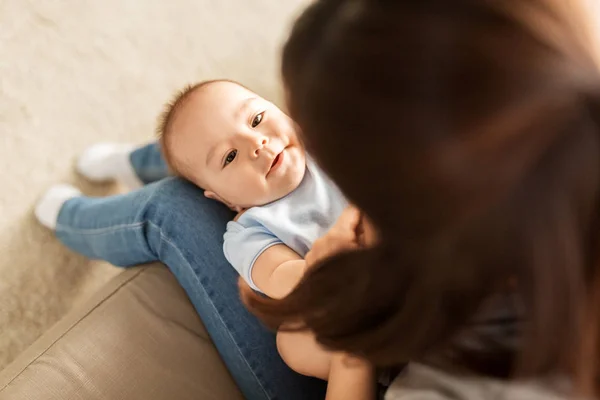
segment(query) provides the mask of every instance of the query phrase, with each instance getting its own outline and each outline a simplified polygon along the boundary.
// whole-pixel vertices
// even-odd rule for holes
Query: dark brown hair
[[[372,220],[381,237],[377,247],[338,255],[309,270],[295,290],[283,300],[270,300],[242,292],[248,307],[272,326],[284,321],[300,321],[328,348],[360,354],[380,366],[444,355],[453,366],[482,374],[523,377],[565,373],[588,385],[598,373],[598,297],[600,290],[598,269],[600,192],[599,77],[585,38],[572,20],[549,0],[521,0],[514,2],[475,0],[320,0],[307,9],[297,22],[284,49],[282,69],[292,116],[301,128],[308,149],[351,201]],[[485,311],[491,298],[517,298],[513,312],[524,318],[517,352],[479,334],[484,347],[461,345],[460,335],[469,335],[474,320]]]

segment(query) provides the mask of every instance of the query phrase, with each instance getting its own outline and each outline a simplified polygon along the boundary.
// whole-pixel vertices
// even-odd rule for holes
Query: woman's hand
[[[312,248],[305,256],[308,269],[321,261],[335,254],[356,249],[360,247],[358,238],[361,233],[361,213],[356,207],[348,206],[342,213],[334,225],[325,235],[314,242]]]
[[[345,353],[334,353],[331,358],[329,378],[326,397],[326,400],[375,400],[376,394],[376,382],[375,369],[371,364],[364,360]]]

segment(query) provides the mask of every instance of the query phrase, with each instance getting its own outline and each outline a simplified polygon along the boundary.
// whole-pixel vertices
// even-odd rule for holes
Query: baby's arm
[[[252,279],[257,287],[265,294],[272,298],[283,298],[293,290],[304,274],[306,269],[306,262],[296,253],[284,244],[278,244],[270,247],[257,258],[252,270]],[[311,332],[294,332],[278,331],[277,336],[277,345],[279,353],[286,364],[292,369],[301,374],[327,380],[329,373],[331,354],[318,344]]]
[[[306,262],[295,252],[287,246],[283,244],[278,244],[270,247],[261,254],[256,260],[252,269],[252,279],[255,284],[263,293],[272,298],[282,298],[289,294],[300,280],[304,274],[306,267]]]

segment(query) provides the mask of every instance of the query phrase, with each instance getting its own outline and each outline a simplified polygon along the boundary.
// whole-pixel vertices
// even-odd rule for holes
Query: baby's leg
[[[293,370],[303,375],[327,380],[329,375],[331,359],[332,353],[324,349],[316,340],[312,332],[293,332],[279,331],[277,334],[277,347],[280,355],[287,365]]]
[[[78,172],[92,182],[118,181],[130,189],[136,189],[146,184],[160,180],[168,176],[168,168],[162,156],[158,143],[154,142],[140,147],[136,147],[130,144],[110,143],[99,143],[86,149],[78,159],[76,167]]]

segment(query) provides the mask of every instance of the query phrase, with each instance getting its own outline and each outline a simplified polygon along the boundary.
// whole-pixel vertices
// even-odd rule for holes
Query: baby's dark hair
[[[187,85],[175,93],[172,98],[164,107],[163,112],[159,115],[156,131],[163,156],[172,175],[179,176],[189,180],[190,178],[187,168],[184,163],[174,157],[170,144],[170,139],[172,135],[172,126],[178,112],[181,108],[194,92],[211,84],[219,82],[228,82],[245,87],[245,86],[235,81],[227,79],[215,79]]]

